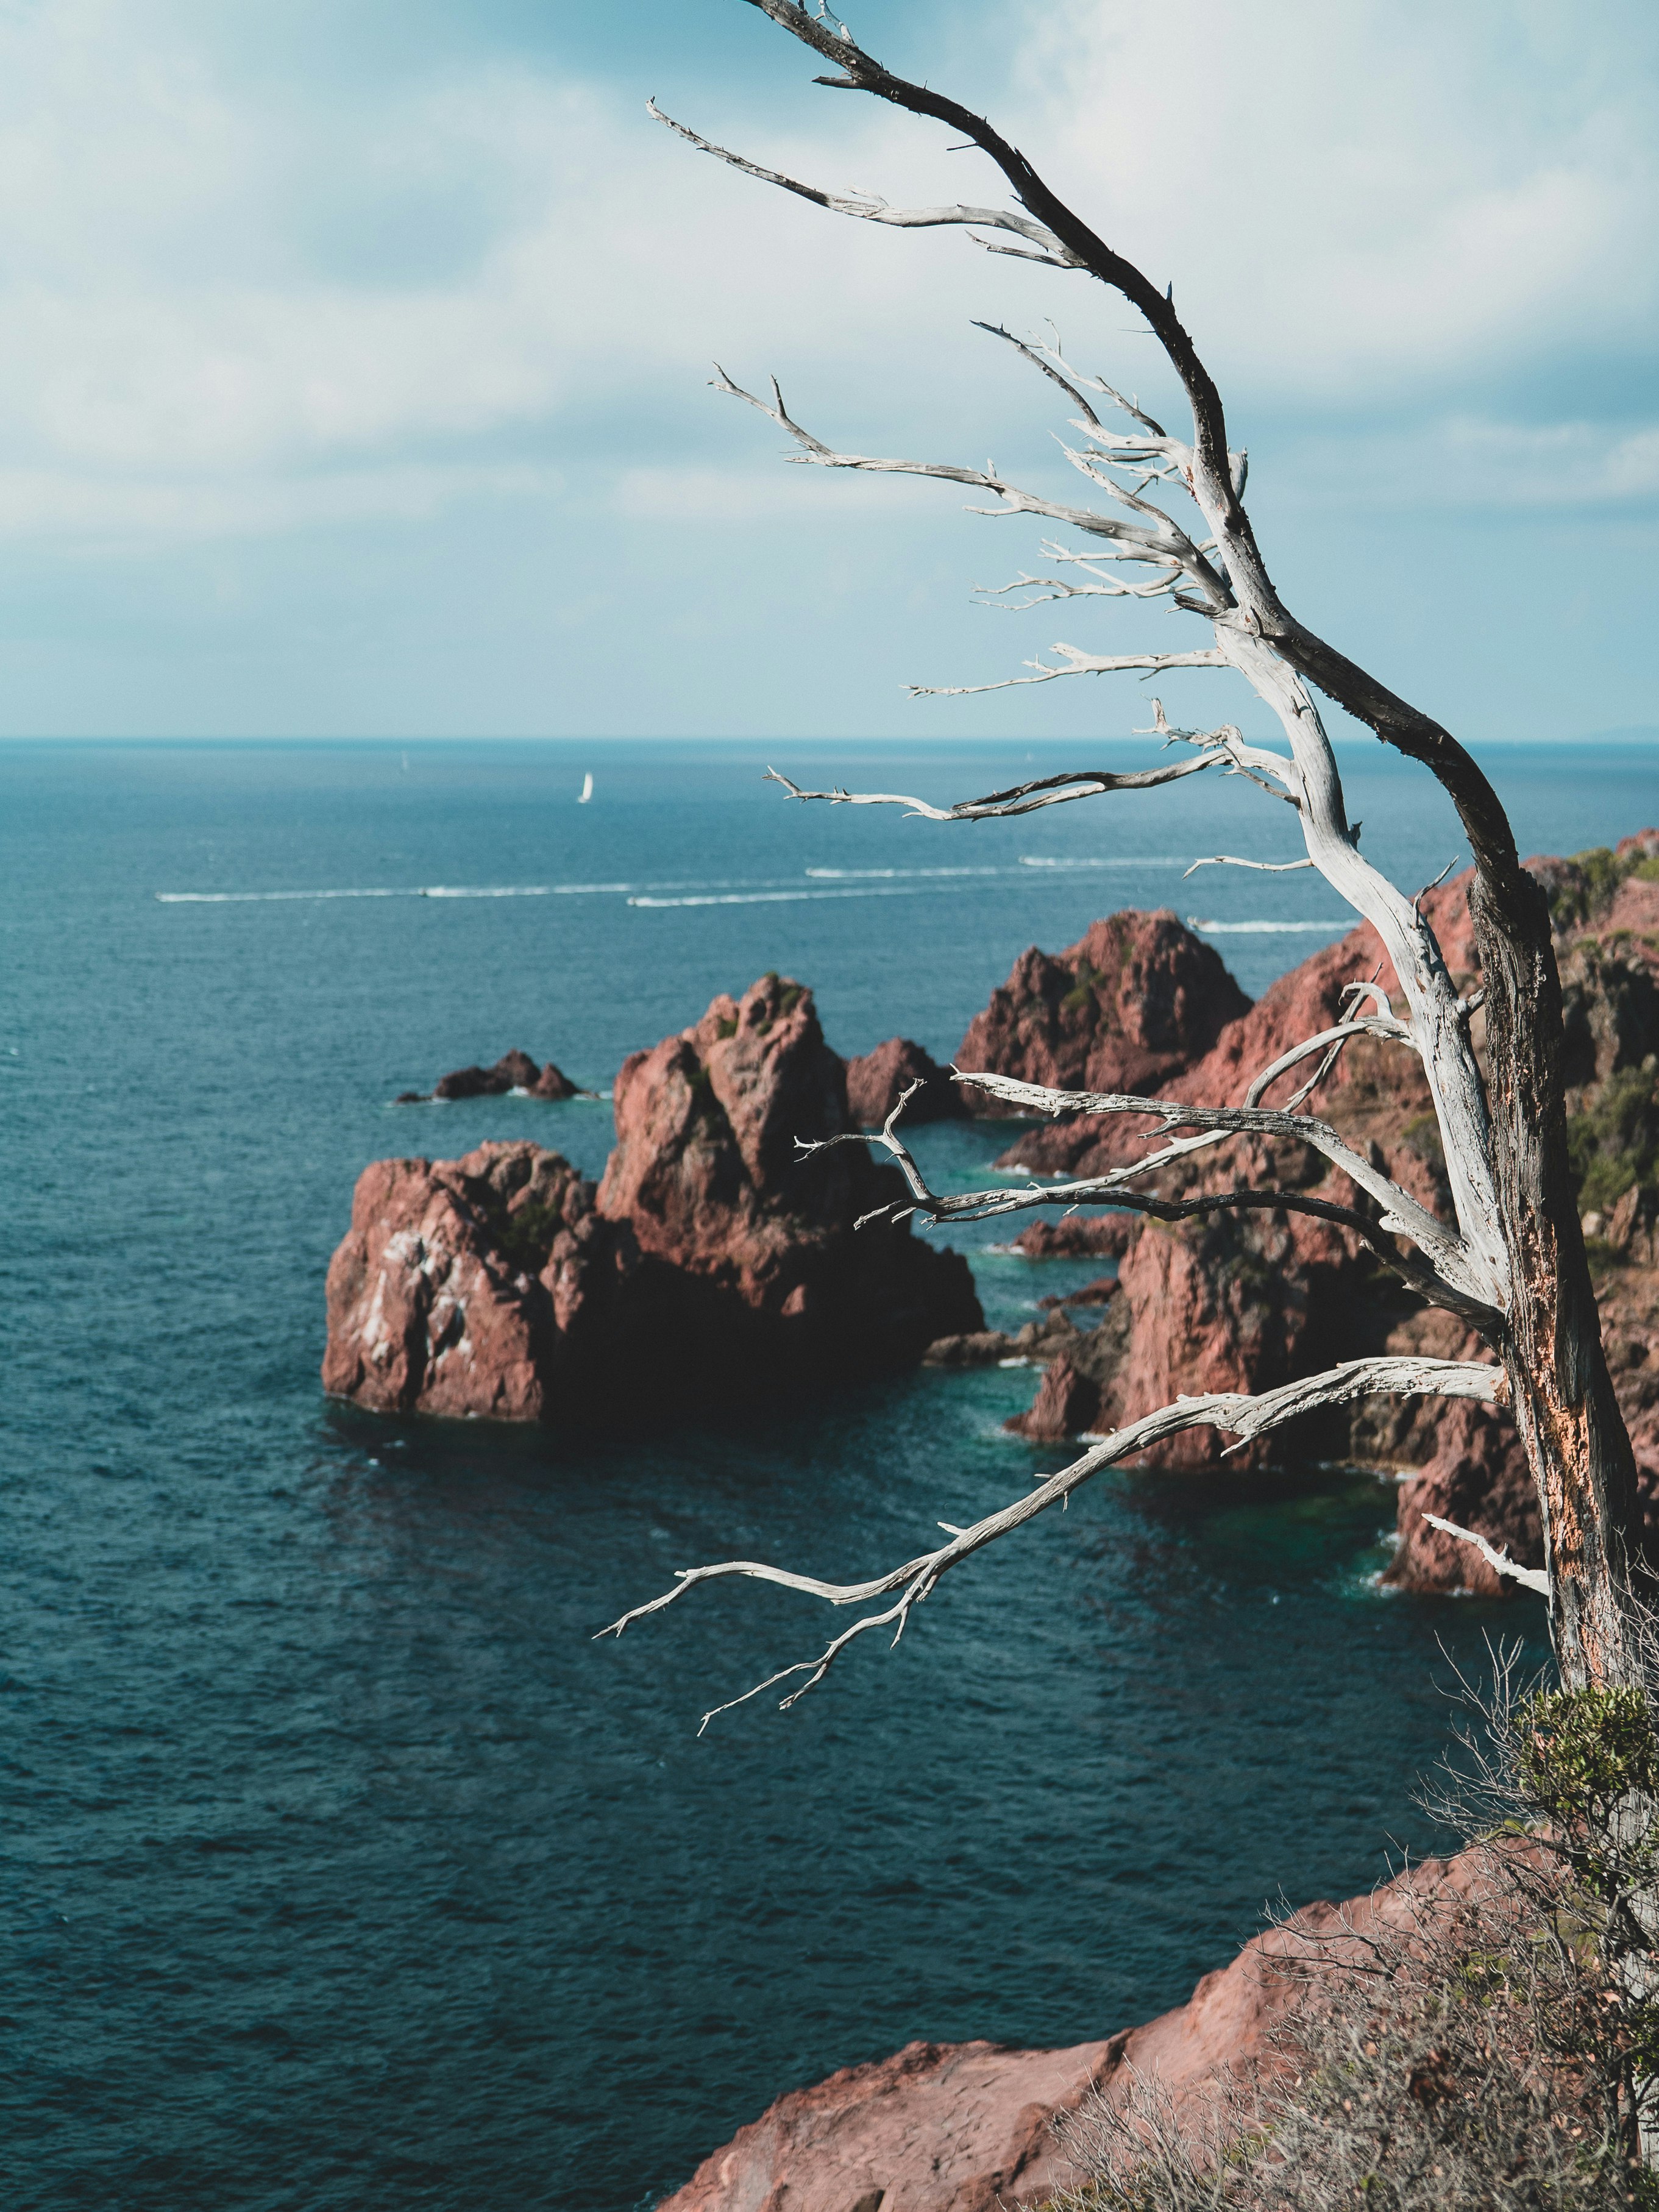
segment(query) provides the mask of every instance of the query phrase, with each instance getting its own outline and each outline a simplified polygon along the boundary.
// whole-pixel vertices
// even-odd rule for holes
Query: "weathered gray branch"
[[[1548,1598],[1550,1593],[1550,1579],[1547,1571],[1525,1568],[1510,1559],[1506,1551],[1495,1548],[1486,1537],[1436,1515],[1424,1511],[1421,1516],[1433,1527],[1477,1548],[1496,1571]]]
[[[955,204],[913,209],[894,209],[878,196],[858,191],[834,194],[765,167],[709,141],[665,113],[652,99],[646,104],[652,117],[696,148],[746,174],[771,184],[835,213],[886,226],[899,228],[961,227],[1013,232],[1042,250],[1024,256],[1059,268],[1080,267],[1056,236],[1040,223],[1004,210]]]
[[[974,511],[1006,515],[1032,514],[1064,523],[1089,535],[1101,537],[1152,553],[1176,565],[1194,587],[1197,606],[1216,611],[1231,604],[1226,584],[1206,555],[1163,510],[1102,476],[1081,457],[1067,454],[1088,477],[1146,520],[1138,524],[1049,500],[1006,482],[989,462],[983,471],[957,465],[838,453],[790,416],[775,378],[772,378],[773,404],[738,386],[717,362],[714,388],[744,402],[783,429],[802,450],[791,459],[802,464],[857,471],[915,476],[959,483],[989,493],[1002,503],[999,508]]]
[[[1422,1249],[1444,1282],[1466,1297],[1489,1308],[1461,1237],[1324,1123],[1285,1111],[1256,1107],[1216,1107],[1132,1096],[1060,1091],[991,1073],[956,1070],[956,1079],[1027,1111],[1048,1115],[1132,1115],[1159,1121],[1168,1128],[1187,1127],[1224,1135],[1249,1134],[1290,1139],[1309,1145],[1340,1170],[1384,1210],[1376,1227],[1407,1237]],[[1146,1171],[1146,1162],[1110,1172],[1114,1182]]]
[[[599,1633],[620,1636],[630,1625],[666,1607],[700,1583],[731,1577],[752,1578],[821,1599],[836,1607],[862,1605],[897,1592],[894,1604],[856,1620],[813,1658],[783,1668],[740,1696],[704,1713],[698,1733],[715,1717],[798,1675],[807,1678],[780,1701],[786,1711],[818,1683],[848,1645],[870,1630],[892,1627],[896,1644],[915,1605],[927,1597],[946,1571],[1066,1498],[1093,1476],[1180,1432],[1213,1425],[1238,1437],[1238,1447],[1306,1413],[1372,1393],[1493,1400],[1503,1390],[1503,1371],[1495,1365],[1387,1358],[1355,1360],[1257,1396],[1223,1393],[1181,1400],[1119,1430],[1012,1503],[964,1528],[945,1528],[950,1541],[873,1578],[841,1584],[755,1561],[734,1560],[679,1571],[673,1586],[652,1601],[631,1609]]]
[[[1147,788],[1174,782],[1225,760],[1225,752],[1220,749],[1155,770],[1128,772],[1078,772],[1049,775],[941,810],[918,798],[898,794],[851,793],[841,787],[823,792],[806,791],[769,766],[762,779],[776,781],[798,799],[854,805],[899,805],[912,816],[943,822],[1006,817],[1113,791]]]
[[[1263,872],[1291,872],[1311,870],[1315,866],[1311,858],[1306,857],[1291,862],[1270,863],[1229,854],[1218,854],[1196,860],[1183,872],[1183,881],[1202,867],[1212,866],[1228,866]]]

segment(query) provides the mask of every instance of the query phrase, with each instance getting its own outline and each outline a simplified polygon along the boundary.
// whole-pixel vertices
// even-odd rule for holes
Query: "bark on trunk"
[[[1564,1099],[1561,994],[1545,891],[1528,877],[1505,884],[1501,920],[1486,870],[1478,871],[1469,904],[1486,981],[1492,1122],[1501,1220],[1513,1270],[1514,1291],[1504,1358],[1516,1418],[1539,1487],[1552,1585],[1553,1634],[1562,1678],[1566,1686],[1639,1684],[1641,1656],[1631,1613],[1630,1566],[1640,1540],[1634,1460],[1608,1373],[1568,1159]]]

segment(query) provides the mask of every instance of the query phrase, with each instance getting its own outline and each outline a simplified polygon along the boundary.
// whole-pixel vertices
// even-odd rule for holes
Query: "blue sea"
[[[1454,1670],[1481,1674],[1489,1633],[1540,1638],[1536,1610],[1379,1595],[1395,1501],[1386,1482],[1308,1467],[1173,1478],[1120,1473],[944,1584],[894,1652],[866,1642],[795,1711],[761,1698],[696,1733],[701,1713],[818,1644],[826,1620],[808,1601],[750,1585],[710,1589],[612,1643],[593,1632],[700,1560],[745,1554],[844,1575],[883,1569],[1060,1462],[1003,1433],[1033,1373],[922,1374],[694,1422],[659,1390],[643,1345],[631,1427],[611,1438],[368,1418],[320,1396],[324,1273],[366,1161],[532,1134],[597,1173],[611,1133],[604,1103],[392,1105],[451,1066],[520,1047],[604,1089],[623,1058],[774,968],[811,985],[830,1041],[849,1054],[902,1031],[945,1057],[1024,945],[1062,946],[1119,906],[1170,906],[1200,922],[1253,994],[1346,924],[1317,878],[1185,868],[1208,853],[1293,858],[1290,817],[1247,783],[1212,780],[970,828],[791,802],[761,769],[947,799],[1092,759],[1036,747],[645,744],[20,744],[0,745],[0,1109],[6,1137],[0,1745],[4,1757],[3,2203],[102,2212],[502,2212],[647,2207],[781,2091],[921,2037],[1057,2045],[1098,2036],[1181,2001],[1278,1899],[1350,1894],[1438,1838],[1413,1801],[1458,1721]],[[1573,850],[1659,818],[1652,750],[1565,745],[1491,755],[1524,849]],[[1367,750],[1343,757],[1366,849],[1413,887],[1462,854],[1455,821],[1419,772]],[[1000,1253],[995,1227],[964,1231],[988,1317],[1008,1327],[1098,1268]],[[973,1188],[1003,1138],[948,1127],[927,1138],[935,1173]]]

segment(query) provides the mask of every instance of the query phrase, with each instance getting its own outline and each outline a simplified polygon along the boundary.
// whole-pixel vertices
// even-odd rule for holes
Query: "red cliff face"
[[[598,1191],[557,1155],[527,1143],[486,1146],[460,1162],[392,1161],[373,1163],[358,1182],[351,1231],[330,1267],[325,1389],[374,1409],[532,1420],[637,1407],[641,1366],[652,1395],[705,1396],[810,1372],[862,1373],[915,1361],[934,1339],[983,1327],[966,1261],[882,1222],[854,1234],[856,1218],[906,1194],[900,1178],[853,1144],[805,1158],[794,1140],[839,1135],[848,1128],[842,1064],[823,1041],[809,992],[769,975],[738,1001],[719,998],[697,1025],[627,1062],[617,1084],[617,1145]]]
[[[1247,1012],[1249,1003],[1212,949],[1183,927],[1173,913],[1128,910],[1095,922],[1079,942],[1055,957],[1030,947],[966,1033],[956,1064],[967,1072],[993,1072],[1054,1088],[1153,1093],[1207,1053],[1225,1025]],[[1008,1109],[970,1090],[965,1093],[975,1112],[994,1115]]]
[[[629,1224],[641,1248],[714,1300],[702,1300],[712,1331],[751,1316],[781,1347],[794,1339],[866,1366],[915,1359],[934,1338],[983,1327],[967,1262],[882,1221],[854,1232],[857,1219],[907,1195],[897,1170],[877,1165],[864,1144],[842,1145],[808,1158],[795,1141],[841,1135],[850,1128],[842,1063],[823,1042],[810,992],[776,975],[763,978],[738,1001],[718,998],[697,1025],[626,1061],[615,1086],[617,1140],[597,1199],[602,1214]]]

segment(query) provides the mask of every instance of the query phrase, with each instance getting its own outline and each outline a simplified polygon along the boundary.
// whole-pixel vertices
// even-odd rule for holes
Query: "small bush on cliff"
[[[1577,1182],[1581,1207],[1606,1211],[1636,1182],[1652,1182],[1659,1172],[1659,1066],[1650,1056],[1638,1067],[1623,1069],[1610,1076],[1590,1107],[1568,1119],[1568,1147],[1572,1172]]]
[[[1054,2199],[1050,2212],[1198,2212],[1246,2204],[1256,2212],[1318,2212],[1351,2203],[1417,2212],[1487,2205],[1577,2212],[1659,2207],[1659,2182],[1641,2166],[1637,2119],[1659,2057],[1659,2003],[1645,1991],[1654,1955],[1650,1908],[1659,1857],[1650,1815],[1659,1783],[1659,1735],[1643,1691],[1590,1688],[1500,1701],[1457,1806],[1486,1830],[1462,1862],[1465,1880],[1392,1893],[1369,1924],[1294,1937],[1264,1968],[1306,1984],[1265,2065],[1200,2110],[1176,2112],[1155,2084],[1136,2081],[1125,2100],[1098,2100],[1062,2128],[1083,2181]]]
[[[1585,924],[1610,905],[1621,884],[1632,878],[1645,881],[1659,880],[1659,856],[1647,856],[1637,850],[1620,855],[1603,846],[1574,854],[1569,868],[1550,894],[1552,918],[1558,930]]]

